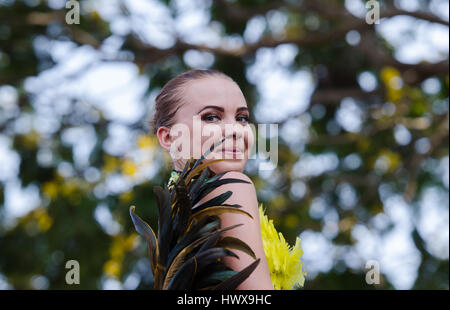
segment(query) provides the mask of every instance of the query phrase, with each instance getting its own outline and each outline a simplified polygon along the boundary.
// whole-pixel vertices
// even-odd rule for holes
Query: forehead
[[[217,105],[225,108],[230,107],[235,107],[246,106],[245,98],[237,84],[232,81],[222,77],[208,77],[190,81],[184,86],[183,93],[183,98],[185,102],[185,106],[188,106],[192,108],[200,108],[207,105]]]

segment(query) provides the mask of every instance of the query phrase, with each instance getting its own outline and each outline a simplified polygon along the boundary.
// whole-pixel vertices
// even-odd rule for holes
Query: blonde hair
[[[165,126],[169,127],[173,125],[173,119],[181,105],[183,103],[181,93],[182,87],[191,81],[213,76],[222,77],[234,81],[229,76],[219,71],[208,69],[204,70],[198,69],[193,69],[178,75],[167,82],[156,97],[155,104],[155,112],[150,124],[155,134],[160,127]]]

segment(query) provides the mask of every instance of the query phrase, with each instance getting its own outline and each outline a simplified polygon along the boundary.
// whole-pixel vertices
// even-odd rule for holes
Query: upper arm
[[[230,171],[221,178],[234,178],[243,180],[250,183],[234,183],[224,184],[215,189],[201,200],[203,202],[230,190],[233,194],[227,199],[226,204],[238,204],[242,206],[241,210],[248,212],[253,218],[237,213],[227,213],[220,215],[221,225],[223,228],[238,224],[243,224],[243,225],[223,233],[223,236],[232,236],[240,239],[249,245],[254,252],[257,258],[261,259],[260,263],[253,273],[237,289],[273,289],[273,288],[262,242],[257,196],[255,188],[252,181],[244,174],[240,172]],[[251,264],[254,260],[250,255],[238,250],[233,250],[239,257],[239,259],[232,257],[227,257],[223,260],[228,266],[234,270],[239,271]]]

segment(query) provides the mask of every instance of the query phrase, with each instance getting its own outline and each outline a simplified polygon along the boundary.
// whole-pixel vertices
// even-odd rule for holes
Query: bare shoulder
[[[234,192],[232,193],[241,194],[245,194],[245,196],[254,195],[255,195],[256,198],[256,193],[254,184],[250,178],[245,174],[241,172],[235,171],[231,171],[226,173],[220,178],[223,179],[236,179],[244,181],[245,183],[241,182],[237,183],[227,183],[221,186],[223,191],[224,190],[231,190]]]
[[[238,179],[247,182],[231,183],[226,183],[219,186],[209,193],[212,197],[227,191],[232,191],[231,196],[224,202],[228,204],[237,204],[241,206],[241,210],[246,212],[251,216],[246,216],[242,214],[229,212],[219,215],[221,222],[221,227],[230,227],[236,225],[240,225],[232,229],[224,232],[222,236],[230,236],[239,239],[251,247],[255,255],[261,262],[254,271],[237,289],[273,289],[270,273],[265,255],[261,234],[257,197],[255,187],[250,178],[242,172],[231,171],[224,174],[220,179]],[[239,258],[233,257],[225,257],[224,262],[232,269],[238,271],[242,270],[255,261],[255,258],[240,250],[236,250]]]
[[[232,195],[227,199],[226,204],[233,204],[256,205],[257,203],[256,192],[254,184],[250,178],[245,174],[241,172],[235,171],[229,171],[224,174],[219,180],[230,179],[236,179],[244,181],[244,182],[225,183],[220,185],[205,196],[201,199],[200,203],[207,201],[225,192],[230,191],[232,192]]]
[[[235,179],[239,179],[248,182],[253,188],[254,186],[254,185],[251,179],[245,174],[241,172],[237,171],[230,171],[226,173],[220,178],[222,179],[231,178]],[[233,184],[246,184],[244,183],[230,183]]]
[[[250,178],[245,174],[241,172],[235,171],[231,171],[224,174],[220,179],[238,179],[246,182],[245,183],[241,182],[235,183],[226,183],[218,187],[210,193],[213,196],[223,193],[227,191],[231,191],[232,195],[227,199],[226,203],[231,204],[238,204],[242,206],[244,210],[248,211],[254,215],[257,211],[257,197],[255,188],[254,184]]]

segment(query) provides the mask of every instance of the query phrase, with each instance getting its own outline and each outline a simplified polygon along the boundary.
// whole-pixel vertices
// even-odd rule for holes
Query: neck
[[[175,166],[172,166],[172,171],[174,171],[178,173],[180,173],[184,170],[183,169],[179,169]],[[209,170],[209,176],[207,177],[211,177],[215,175],[216,175],[216,173],[210,169]]]

